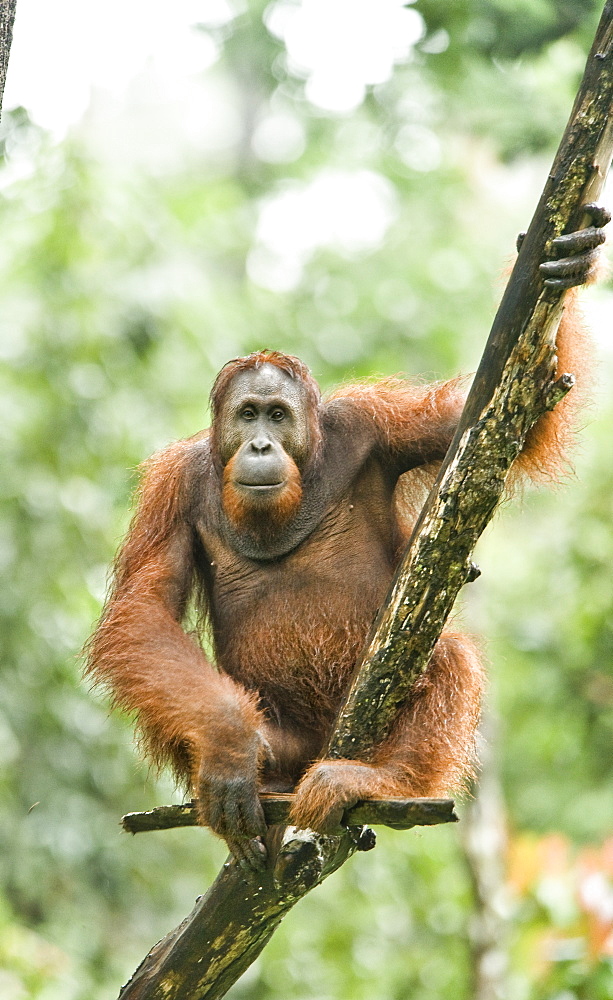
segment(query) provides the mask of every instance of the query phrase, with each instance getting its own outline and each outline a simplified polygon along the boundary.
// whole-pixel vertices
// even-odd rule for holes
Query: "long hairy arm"
[[[370,383],[366,381],[341,386],[330,396],[330,400],[350,400],[372,425],[380,445],[402,471],[442,461],[453,438],[465,401],[469,379],[464,377],[428,384],[416,384],[407,379],[393,377]],[[528,434],[513,469],[511,485],[525,477],[537,483],[553,483],[568,472],[577,426],[590,401],[593,382],[594,352],[592,339],[580,307],[578,288],[571,288],[566,295],[565,305],[556,338],[557,365],[556,378],[568,372],[576,378],[576,384],[572,391],[551,410],[542,415]]]
[[[568,458],[579,416],[589,401],[594,350],[577,301],[578,286],[595,282],[607,269],[601,257],[599,248],[605,240],[604,228],[612,218],[610,212],[596,203],[583,206],[590,225],[584,229],[558,237],[552,244],[553,259],[541,264],[540,269],[544,285],[558,290],[568,289],[556,338],[557,364],[556,377],[571,373],[576,379],[576,388],[552,410],[545,413],[529,432],[515,466],[511,484],[522,474],[535,481],[555,482],[568,468]],[[401,471],[442,460],[453,438],[465,400],[465,380],[460,378],[429,385],[416,385],[404,379],[390,378],[373,384],[363,383],[341,386],[330,398],[351,400],[371,423],[378,439],[392,461],[400,462]],[[520,234],[518,249],[524,235]]]
[[[443,459],[452,440],[464,404],[468,379],[460,377],[448,381],[422,384],[398,377],[390,377],[373,382],[366,381],[342,385],[331,394],[329,401],[343,400],[353,403],[372,427],[379,446],[402,471]]]
[[[210,665],[198,644],[181,626],[194,578],[194,535],[190,512],[190,478],[194,464],[194,441],[188,440],[171,446],[145,463],[136,512],[125,541],[116,560],[113,586],[99,623],[86,648],[88,677],[110,689],[115,703],[135,716],[143,748],[155,765],[170,764],[179,778],[196,788],[203,759],[214,744],[218,750],[221,740],[227,760],[244,752],[260,719],[254,697]]]
[[[579,290],[573,288],[567,292],[564,309],[556,337],[556,351],[557,355],[556,378],[568,373],[576,378],[575,386],[553,409],[543,414],[529,432],[522,450],[512,470],[511,483],[515,482],[523,474],[536,483],[555,483],[571,469],[570,458],[581,418],[590,405],[594,379],[594,348],[591,335],[581,310],[579,299]]]

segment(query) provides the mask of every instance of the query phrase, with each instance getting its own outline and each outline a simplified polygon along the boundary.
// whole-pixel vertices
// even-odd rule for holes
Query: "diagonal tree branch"
[[[423,672],[460,588],[471,576],[470,553],[501,498],[509,469],[533,423],[571,388],[572,380],[555,382],[555,335],[563,307],[564,293],[544,291],[538,270],[554,237],[579,227],[585,205],[599,196],[613,151],[613,0],[607,0],[573,111],[543,193],[502,300],[457,433],[374,628],[328,748],[331,757],[367,758],[374,744],[383,738],[415,679]],[[373,846],[372,835],[355,826],[339,837],[327,837],[274,825],[267,840],[272,864],[257,885],[246,885],[235,862],[228,862],[205,897],[200,899],[191,915],[150,952],[121,994],[123,1000],[207,1000],[222,997],[263,948],[287,910],[356,852]]]
[[[391,589],[376,622],[330,742],[328,756],[340,758],[363,758],[388,732],[414,681],[425,669],[460,589],[472,576],[471,552],[502,497],[507,475],[533,423],[572,388],[573,379],[555,381],[555,337],[563,309],[564,293],[543,288],[538,265],[549,256],[553,238],[582,227],[583,206],[599,198],[613,154],[613,2],[606,4],[570,118],[540,200],[500,304],[452,445],[417,523]]]

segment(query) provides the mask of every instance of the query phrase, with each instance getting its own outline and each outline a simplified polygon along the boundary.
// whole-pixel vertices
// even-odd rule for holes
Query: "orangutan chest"
[[[375,530],[373,523],[356,524],[361,512],[348,503],[335,511],[303,542],[291,552],[277,560],[259,561],[248,559],[233,550],[219,535],[202,531],[201,536],[207,556],[207,584],[215,616],[214,629],[219,634],[248,622],[266,630],[279,623],[288,628],[288,619],[296,621],[297,639],[310,631],[308,623],[332,616],[343,619],[370,618],[384,597],[394,569],[389,530]]]
[[[377,554],[365,562],[356,558],[331,559],[323,548],[307,553],[297,552],[284,560],[263,566],[239,565],[241,560],[229,558],[216,567],[213,596],[213,637],[217,661],[225,671],[248,687],[259,690],[270,703],[311,707],[320,713],[333,714],[346,684],[346,680],[364,644],[374,617],[385,595],[393,568]]]

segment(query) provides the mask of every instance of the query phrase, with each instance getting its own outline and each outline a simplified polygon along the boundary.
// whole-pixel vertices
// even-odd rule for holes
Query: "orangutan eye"
[[[256,418],[255,410],[251,407],[246,407],[241,410],[240,415],[242,419],[247,420],[252,420]]]
[[[278,422],[285,418],[285,411],[280,408],[276,408],[271,412],[270,417],[273,421]]]

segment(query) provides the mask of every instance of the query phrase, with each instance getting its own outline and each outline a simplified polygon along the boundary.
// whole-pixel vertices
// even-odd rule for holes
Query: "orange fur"
[[[367,380],[338,386],[328,397],[328,401],[351,400],[369,418],[383,445],[393,453],[403,456],[410,449],[410,462],[417,466],[444,457],[464,404],[467,379],[461,376],[446,382],[419,384],[400,377],[390,377],[373,382]]]
[[[574,443],[578,418],[589,404],[593,382],[593,361],[594,353],[592,339],[581,312],[578,300],[578,289],[571,289],[566,293],[563,313],[556,336],[556,351],[557,355],[556,378],[564,374],[573,374],[576,380],[575,386],[552,410],[545,413],[528,433],[524,447],[517,461],[517,471],[525,474],[534,482],[554,483],[570,470],[569,457]]]
[[[270,531],[283,525],[297,513],[302,497],[302,480],[299,470],[290,456],[286,456],[286,480],[283,490],[273,497],[267,500],[265,506],[254,503],[252,499],[237,489],[234,483],[233,468],[234,458],[229,461],[223,471],[222,501],[225,512],[238,528]]]
[[[101,619],[87,647],[87,675],[111,689],[115,704],[135,715],[143,748],[155,765],[170,764],[178,778],[188,779],[196,790],[203,749],[211,739],[223,738],[228,752],[240,752],[242,733],[258,725],[261,720],[256,697],[211,667],[195,639],[184,632],[179,623],[184,613],[194,568],[192,534],[185,521],[188,496],[186,473],[194,462],[197,437],[171,446],[145,463],[145,474],[138,496],[138,505],[129,534],[116,562],[114,584]]]
[[[291,821],[299,827],[324,828],[329,815],[364,798],[407,797],[429,797],[441,795],[450,789],[461,787],[474,771],[476,763],[475,731],[479,718],[484,676],[478,649],[469,637],[445,631],[437,645],[427,670],[415,685],[406,707],[399,716],[390,738],[376,749],[371,762],[321,761],[311,765],[299,784],[292,810]]]

